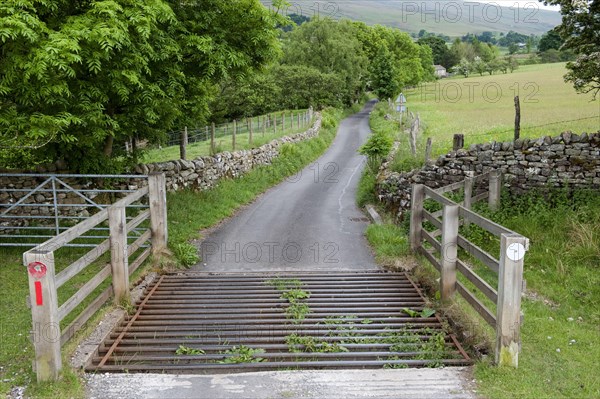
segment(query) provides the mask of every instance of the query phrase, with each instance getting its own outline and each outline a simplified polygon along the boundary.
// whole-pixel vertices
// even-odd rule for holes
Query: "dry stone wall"
[[[520,139],[513,142],[495,142],[473,145],[468,149],[453,151],[439,157],[436,161],[421,168],[407,173],[398,173],[389,171],[385,164],[378,177],[377,191],[379,199],[388,205],[401,211],[410,208],[411,188],[413,184],[424,184],[432,188],[439,188],[458,181],[493,170],[499,170],[503,172],[504,186],[514,194],[520,194],[533,189],[544,189],[564,187],[593,189],[600,190],[600,133],[578,135],[571,132],[565,132],[556,137],[545,136],[536,140]]]
[[[166,176],[166,184],[169,192],[187,188],[199,190],[204,190],[215,186],[220,179],[239,177],[257,166],[270,164],[279,154],[281,146],[288,143],[295,143],[318,136],[321,126],[321,114],[316,112],[312,126],[305,132],[273,139],[268,143],[253,149],[219,153],[213,156],[200,157],[192,160],[179,160],[137,165],[134,174],[147,174],[155,172],[164,172]],[[11,189],[0,193],[0,204],[14,204],[27,194],[29,189],[33,189],[45,181],[47,177],[34,176],[34,173],[57,173],[60,179],[75,189],[95,190],[99,179],[85,179],[63,178],[59,175],[68,173],[61,161],[52,164],[40,166],[34,171],[10,170],[0,169],[0,187]],[[53,197],[51,186],[47,184],[46,191],[40,191],[23,200],[23,204],[40,204],[35,207],[19,207],[10,212],[11,216],[24,214],[43,217],[54,216]],[[62,216],[89,216],[88,211],[83,205],[87,202],[81,196],[73,192],[57,193],[57,201],[61,206],[58,213]],[[148,184],[145,178],[132,178],[123,183],[113,183],[115,189],[136,189]],[[9,219],[0,217],[0,231],[5,230],[11,226],[28,224],[28,221],[21,219]],[[110,198],[98,198],[93,194],[87,196],[99,203],[109,203],[121,196],[117,194]],[[22,173],[22,176],[1,176],[2,173]],[[40,219],[39,224],[45,224],[45,219]],[[63,206],[72,203],[73,207]],[[4,205],[0,211],[7,209]],[[60,190],[65,188],[59,185]]]
[[[136,173],[145,174],[156,172],[164,172],[166,176],[166,183],[168,191],[175,191],[180,189],[189,188],[203,190],[213,187],[221,178],[236,178],[248,172],[256,166],[269,164],[279,156],[279,149],[283,144],[300,142],[317,136],[321,127],[321,113],[315,113],[315,121],[312,127],[305,132],[275,139],[259,147],[249,150],[241,150],[233,152],[224,152],[211,156],[200,157],[192,160],[176,160],[172,161],[139,165],[135,169]]]

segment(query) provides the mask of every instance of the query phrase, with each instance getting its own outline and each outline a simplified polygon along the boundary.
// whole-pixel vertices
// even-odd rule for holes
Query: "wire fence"
[[[179,159],[186,159],[186,150],[189,144],[206,144],[206,155],[228,149],[233,151],[237,149],[252,146],[258,137],[279,136],[296,132],[304,128],[312,122],[313,116],[313,109],[301,109],[303,110],[282,111],[254,117],[245,118],[224,123],[194,128],[183,127],[184,129],[168,132],[166,142],[144,147],[148,149],[166,150],[172,147],[180,147]],[[126,151],[131,150],[131,143],[126,143]]]
[[[599,123],[597,128],[600,129],[600,115],[595,115],[587,117],[580,118],[567,120],[557,121],[541,124],[542,125],[526,126],[526,125],[521,127],[522,130],[542,128],[547,126],[558,125],[566,123],[575,122],[584,120],[597,119]],[[499,131],[493,131],[485,133],[473,134],[468,134],[469,137],[482,137],[489,136],[514,132],[514,128],[510,128],[505,130]]]

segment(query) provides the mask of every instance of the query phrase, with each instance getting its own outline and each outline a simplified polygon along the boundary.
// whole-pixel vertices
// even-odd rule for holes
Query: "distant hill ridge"
[[[294,13],[310,17],[317,15],[335,18],[347,18],[364,22],[370,25],[379,24],[395,27],[410,33],[416,33],[423,29],[429,32],[439,33],[452,37],[462,36],[468,33],[479,33],[486,31],[507,33],[512,30],[520,33],[540,35],[560,24],[561,16],[559,12],[540,9],[536,1],[517,7],[511,7],[509,2],[505,2],[506,6],[459,0],[423,0],[419,1],[397,0],[352,0],[321,2],[306,0],[290,1],[291,5],[287,10],[288,14]],[[270,1],[262,0],[263,4],[271,6]]]

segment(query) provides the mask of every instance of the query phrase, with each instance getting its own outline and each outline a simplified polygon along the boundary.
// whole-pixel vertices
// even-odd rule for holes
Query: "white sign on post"
[[[513,243],[508,246],[506,253],[507,257],[511,260],[515,262],[519,261],[524,258],[526,250],[524,246],[522,244],[518,243]]]

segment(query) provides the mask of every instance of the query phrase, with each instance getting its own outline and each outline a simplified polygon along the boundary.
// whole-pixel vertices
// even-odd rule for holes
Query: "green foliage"
[[[239,346],[235,346],[221,353],[229,356],[225,357],[224,359],[219,361],[219,363],[226,364],[249,363],[257,363],[266,360],[255,355],[265,353],[265,349],[259,348],[255,349],[244,345]]]
[[[286,291],[281,295],[282,298],[287,300],[291,303],[300,300],[304,299],[308,299],[311,295],[306,291],[299,289],[290,289]]]
[[[205,351],[201,349],[199,349],[188,347],[183,345],[179,345],[178,349],[175,351],[176,355],[200,355],[205,353]]]
[[[396,266],[397,260],[403,260],[410,252],[407,238],[403,229],[395,224],[387,224],[377,225],[372,224],[368,226],[365,233],[366,237],[373,249],[375,253],[377,261],[382,264],[388,266]]]
[[[95,0],[60,6],[50,2],[29,0],[23,1],[7,0],[0,7],[0,38],[3,42],[0,63],[0,143],[4,147],[17,148],[45,160],[64,158],[72,170],[82,172],[117,172],[136,161],[137,154],[129,155],[124,152],[124,142],[130,139],[156,141],[176,123],[205,120],[208,114],[208,102],[213,94],[213,86],[225,77],[239,75],[260,67],[278,56],[279,47],[275,23],[280,19],[254,0],[242,0],[233,3],[221,0],[205,1],[201,7],[196,3],[153,0],[142,2]],[[238,40],[242,32],[245,40]]]
[[[371,79],[370,84],[377,97],[384,100],[389,99],[395,99],[400,90],[399,74],[393,60],[392,55],[385,44],[383,44],[379,48],[375,57],[371,63]]]
[[[266,284],[275,287],[279,291],[283,291],[287,290],[296,289],[302,286],[302,282],[297,279],[282,279],[278,277],[277,278],[266,281]]]
[[[359,149],[359,153],[366,156],[369,167],[373,173],[377,173],[377,172],[382,161],[392,148],[393,142],[393,138],[386,134],[382,133],[373,132],[365,143]]]
[[[364,90],[366,84],[365,79],[368,61],[362,49],[362,45],[356,36],[356,29],[350,21],[346,20],[335,21],[326,18],[313,20],[304,23],[286,35],[284,39],[284,55],[282,61],[282,65],[306,66],[317,70],[324,74],[335,74],[344,84],[336,94],[340,96],[341,103],[348,106],[358,99]]]
[[[302,285],[302,281],[295,279],[282,279],[276,278],[266,281],[265,283],[276,288],[277,290],[282,292],[280,298],[286,300],[288,304],[285,309],[286,318],[291,319],[294,324],[299,323],[311,312],[310,307],[302,301],[310,298],[310,293],[301,289]]]
[[[367,204],[377,202],[377,197],[375,192],[377,181],[375,173],[369,168],[365,168],[361,177],[357,190],[357,205],[362,208]]]
[[[319,341],[315,338],[311,336],[299,335],[296,332],[286,336],[286,342],[288,346],[288,350],[293,353],[307,352],[312,353],[325,353],[344,352],[348,352],[348,349],[336,342],[334,343],[330,343],[326,341]]]
[[[434,315],[435,314],[435,310],[430,308],[424,307],[421,311],[417,311],[407,308],[402,308],[403,312],[414,318],[417,317],[428,318]]]
[[[563,41],[558,32],[554,28],[542,36],[539,43],[538,50],[540,52],[544,52],[550,50],[560,50],[561,46],[563,45]]]
[[[339,73],[327,72],[323,72],[316,68],[311,66],[301,65],[281,65],[274,68],[270,74],[272,81],[274,81],[279,89],[279,95],[275,98],[279,108],[289,109],[300,108],[308,108],[310,105],[317,109],[322,109],[326,107],[341,107],[343,99],[340,95],[346,89],[344,78]]]
[[[576,90],[583,93],[592,93],[595,100],[600,88],[600,46],[597,35],[600,30],[600,0],[581,1],[561,0],[548,0],[547,3],[561,6],[562,24],[555,29],[565,41],[563,48],[571,50],[577,55],[576,61],[568,63],[567,68],[571,71],[565,76],[566,80],[572,82]]]
[[[190,243],[185,242],[173,245],[173,251],[175,256],[180,263],[184,266],[192,266],[198,263],[200,260],[198,253],[198,249]]]
[[[455,65],[459,62],[456,54],[450,51],[444,39],[438,37],[432,36],[428,36],[418,40],[418,44],[422,46],[425,45],[429,46],[432,50],[433,56],[433,60],[434,64],[441,65],[445,67],[449,70]]]

